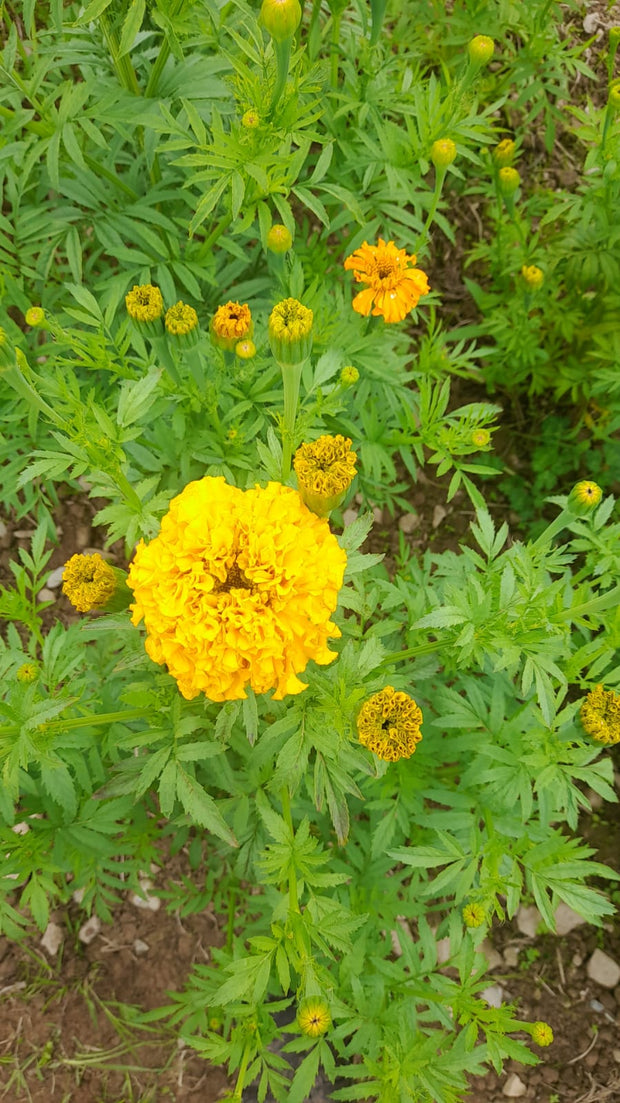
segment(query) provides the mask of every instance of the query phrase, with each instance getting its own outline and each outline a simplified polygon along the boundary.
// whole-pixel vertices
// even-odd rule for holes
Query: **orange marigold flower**
[[[328,638],[341,636],[331,619],[343,580],[346,556],[326,523],[308,510],[295,490],[275,482],[244,491],[227,484],[223,477],[207,477],[189,484],[171,503],[158,536],[147,545],[140,542],[127,581],[134,594],[132,623],[137,624],[144,618],[147,634],[145,648],[153,661],[167,665],[185,699],[192,699],[202,692],[213,702],[245,698],[248,685],[258,694],[275,688],[275,700],[307,688],[297,677],[311,660],[325,665],[336,657],[327,647]]]
[[[410,262],[415,266],[416,256],[407,255],[405,249],[398,249],[392,240],[387,243],[380,237],[377,245],[370,245],[366,242],[344,261],[344,270],[353,270],[356,282],[368,284],[366,288],[357,294],[353,300],[353,309],[364,316],[383,316],[385,323],[401,322],[417,304],[421,296],[426,295],[430,290],[426,274],[420,269],[409,266]]]
[[[218,308],[210,323],[210,330],[212,342],[218,347],[230,351],[234,350],[238,342],[252,336],[253,326],[251,312],[247,304],[230,301]]]
[[[296,452],[293,463],[297,478],[300,493],[306,505],[319,516],[326,517],[341,502],[356,474],[356,453],[351,450],[351,440],[339,434],[335,436],[323,435],[311,443],[303,443]]]

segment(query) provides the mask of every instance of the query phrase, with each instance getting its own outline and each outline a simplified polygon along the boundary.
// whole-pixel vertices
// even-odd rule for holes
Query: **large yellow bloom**
[[[417,304],[421,296],[427,294],[430,289],[426,275],[421,269],[409,267],[409,262],[415,265],[416,257],[407,255],[404,249],[398,249],[392,240],[387,243],[380,237],[377,246],[365,243],[344,261],[344,270],[353,270],[355,280],[369,285],[355,296],[352,303],[354,310],[367,317],[371,312],[375,316],[383,316],[386,323],[401,322]]]
[[[133,624],[144,618],[147,631],[146,651],[155,662],[167,665],[185,699],[192,699],[202,691],[213,701],[244,698],[247,685],[259,694],[275,688],[275,700],[307,688],[298,678],[310,659],[327,665],[336,655],[327,648],[328,637],[340,637],[340,631],[329,618],[336,607],[347,558],[325,521],[310,513],[295,490],[276,483],[243,491],[227,484],[223,477],[207,477],[189,484],[171,503],[169,512],[163,519],[159,536],[147,545],[140,542],[127,580],[134,593]]]

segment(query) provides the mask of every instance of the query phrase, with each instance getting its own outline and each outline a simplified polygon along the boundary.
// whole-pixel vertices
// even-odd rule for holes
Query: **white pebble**
[[[598,948],[593,953],[588,962],[586,968],[587,974],[589,978],[604,987],[610,989],[616,988],[620,981],[620,966],[610,957]]]
[[[40,943],[47,952],[52,956],[56,955],[64,940],[64,929],[52,920],[47,926],[45,931],[40,941]]]
[[[516,1073],[512,1073],[508,1078],[502,1089],[502,1093],[505,1097],[512,1098],[517,1098],[522,1096],[527,1092],[527,1087]]]
[[[101,922],[98,916],[93,915],[82,925],[78,933],[78,938],[83,944],[88,945],[96,938],[100,931],[101,927]]]

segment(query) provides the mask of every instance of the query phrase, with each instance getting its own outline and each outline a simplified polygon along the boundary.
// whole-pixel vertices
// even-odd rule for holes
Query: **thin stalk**
[[[206,239],[202,243],[198,251],[195,259],[199,262],[206,258],[214,244],[230,225],[232,218],[232,214],[225,214],[220,220]]]
[[[290,474],[295,431],[295,425],[298,405],[301,375],[303,363],[295,365],[280,365],[283,379],[284,389],[282,444],[282,482],[285,484]]]
[[[415,252],[421,252],[427,242],[428,234],[436,213],[441,195],[444,181],[446,176],[447,168],[443,166],[436,169],[435,185],[432,203],[422,232],[422,236],[419,244]]]
[[[293,862],[291,862],[288,880],[289,908],[290,913],[299,913],[298,890],[296,872]],[[294,837],[294,830],[292,816],[290,794],[288,788],[284,787],[281,792],[281,800],[283,816],[291,834],[291,841]]]
[[[45,726],[46,732],[63,731],[94,726],[100,726],[117,722],[127,722],[146,717],[146,709],[129,709],[116,712],[59,720],[46,721]],[[21,729],[19,725],[3,725],[0,729],[1,735],[18,735]]]
[[[442,645],[440,641],[428,641],[428,642],[396,652],[388,653],[379,664],[379,668],[397,662],[417,656],[432,653],[438,650]]]
[[[99,15],[99,23],[103,34],[120,84],[128,91],[140,96],[141,92],[136,74],[128,55],[119,56],[119,42],[105,11]]]
[[[276,80],[273,91],[270,108],[270,115],[273,115],[285,86],[288,74],[293,36],[290,36],[282,41],[273,40],[274,51],[276,56],[277,70]]]
[[[331,45],[330,49],[331,57],[331,85],[333,89],[337,89],[338,85],[339,59],[339,53],[338,49],[340,33],[340,28],[342,16],[342,11],[333,15],[332,22]]]
[[[164,37],[157,57],[151,70],[145,91],[145,97],[151,97],[155,95],[165,65],[171,53],[171,50],[168,38],[164,30]],[[180,0],[180,2],[170,4],[167,14],[168,18],[172,18],[180,13],[184,6],[184,0]]]
[[[245,1084],[245,1078],[249,1062],[251,1049],[251,1042],[248,1040],[245,1045],[232,1099],[236,1101],[241,1101],[243,1096],[243,1091]]]

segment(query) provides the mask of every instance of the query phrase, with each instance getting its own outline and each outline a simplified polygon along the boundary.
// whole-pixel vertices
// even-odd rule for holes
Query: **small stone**
[[[0,520],[0,538],[2,538],[6,536],[8,531],[7,527],[4,521]]]
[[[584,1056],[583,1060],[586,1067],[593,1069],[598,1063],[599,1059],[599,1053],[594,1051]]]
[[[375,523],[382,524],[383,520],[383,507],[374,506],[372,510],[373,515]]]
[[[399,530],[407,535],[414,531],[420,525],[420,519],[418,515],[414,513],[406,513],[399,518],[398,525]]]
[[[64,929],[54,922],[49,922],[40,941],[40,943],[47,952],[52,956],[56,955],[64,940]]]
[[[63,577],[64,569],[65,569],[63,564],[50,572],[46,584],[49,589],[54,589],[61,585]]]
[[[79,940],[85,945],[88,945],[96,938],[100,931],[101,927],[101,922],[98,916],[93,915],[83,924],[79,930],[78,935]]]
[[[488,1006],[498,1009],[502,1006],[503,998],[503,988],[499,985],[494,985],[488,987],[480,992],[480,997],[487,1002]]]
[[[599,949],[596,949],[589,960],[586,968],[587,974],[590,979],[606,988],[612,989],[616,987],[620,980],[620,966],[610,957]]]
[[[513,946],[507,946],[503,952],[503,958],[506,965],[511,968],[514,968],[518,966],[519,958],[519,951],[517,947]]]
[[[580,968],[583,963],[583,956],[579,952],[575,952],[572,957],[571,960],[572,965],[576,968]]]
[[[81,550],[88,545],[90,538],[90,525],[78,524],[75,529],[74,538],[76,547]]]
[[[447,510],[440,504],[436,504],[433,511],[432,524],[433,529],[436,529],[442,522],[447,515]]]
[[[343,512],[343,520],[346,527],[352,524],[357,520],[358,516],[358,510],[350,507]]]
[[[620,1048],[614,1048],[612,1051],[612,1055],[614,1059],[617,1063],[620,1063]]]
[[[20,539],[29,539],[33,537],[35,530],[20,529],[14,531],[13,536]]]
[[[76,904],[81,905],[83,901],[86,891],[86,887],[82,887],[75,890],[72,894],[72,899]]]
[[[598,1012],[604,1011],[604,1005],[598,1000],[594,999],[590,1001],[590,1007],[594,1010]]]
[[[12,826],[11,830],[16,834],[20,836],[26,835],[30,830],[29,825],[24,821],[20,821]]]
[[[450,946],[450,938],[443,938],[438,940],[436,944],[438,964],[445,964],[449,959],[451,955]]]
[[[503,964],[502,956],[494,948],[488,939],[485,939],[480,945],[476,947],[476,952],[484,954],[484,955],[487,960],[489,972]]]
[[[56,601],[56,594],[51,590],[45,587],[38,592],[37,597],[38,601],[43,602],[52,602]]]
[[[142,955],[146,954],[149,950],[149,945],[144,941],[138,938],[134,940],[133,949],[136,955]]]
[[[583,20],[583,28],[586,34],[593,34],[597,29],[599,22],[599,17],[597,13],[588,13]]]
[[[141,909],[150,910],[154,912],[158,911],[161,905],[161,901],[159,897],[149,894],[152,887],[152,883],[149,879],[139,880],[140,887],[142,891],[142,896],[135,893],[130,894],[130,902],[135,906]]]
[[[520,933],[528,937],[532,938],[536,937],[538,927],[541,922],[542,918],[538,909],[534,906],[525,907],[521,905],[518,910],[516,917],[517,926]]]
[[[516,1073],[510,1074],[502,1088],[502,1093],[505,1097],[512,1098],[517,1098],[526,1095],[527,1087]]]
[[[585,919],[564,903],[560,903],[554,914],[557,935],[564,936],[574,929],[586,923]]]

